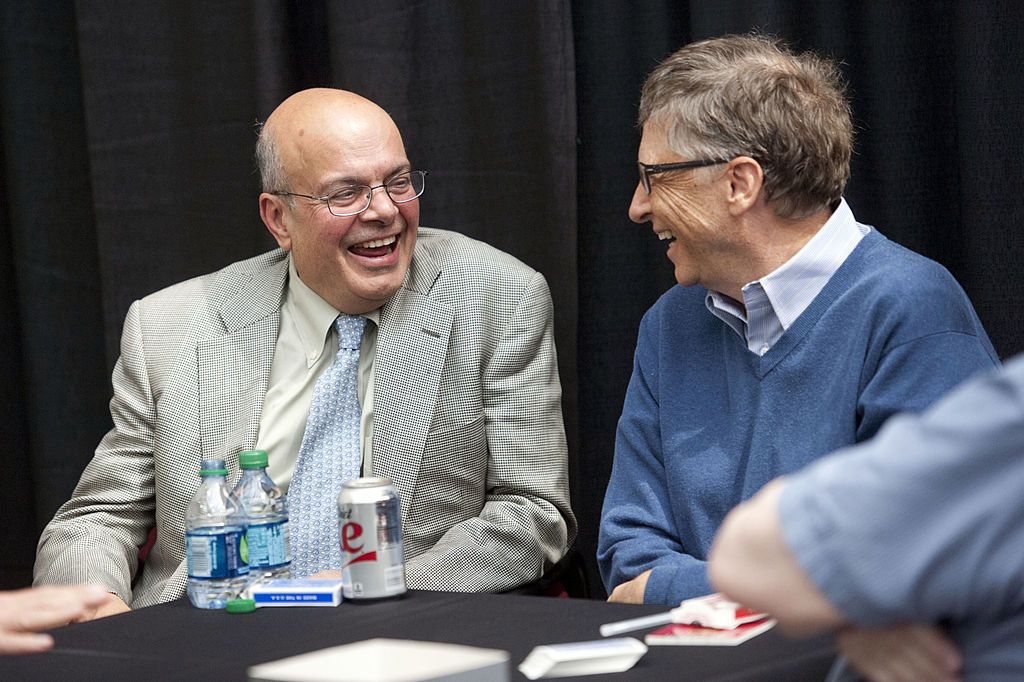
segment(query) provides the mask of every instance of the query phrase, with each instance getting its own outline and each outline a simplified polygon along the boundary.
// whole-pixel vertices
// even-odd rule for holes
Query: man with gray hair
[[[361,475],[391,478],[400,496],[407,584],[412,588],[461,591],[502,591],[531,582],[562,557],[577,528],[569,505],[566,450],[549,291],[544,276],[504,253],[460,234],[418,226],[426,173],[411,166],[397,125],[380,106],[348,91],[319,88],[295,93],[274,110],[261,131],[257,154],[264,186],[258,202],[262,220],[281,248],[144,297],[129,309],[113,379],[112,430],[104,437],[74,492],[41,535],[35,569],[36,584],[95,581],[112,593],[95,617],[179,598],[186,590],[185,510],[199,483],[197,472],[201,459],[226,458],[232,485],[239,475],[237,453],[254,448],[270,451],[270,475],[289,493],[293,573],[302,576],[340,569],[336,498],[344,481]],[[136,553],[154,527],[157,537],[141,571]]]
[[[628,213],[635,223],[651,223],[655,237],[665,242],[677,282],[645,315],[639,331],[633,371],[618,428],[614,464],[602,514],[598,559],[612,601],[671,604],[712,591],[704,563],[715,533],[727,512],[776,477],[796,470],[835,449],[869,439],[895,411],[920,411],[971,374],[999,363],[967,296],[943,267],[886,239],[876,229],[857,222],[842,193],[848,178],[852,143],[851,116],[837,67],[813,54],[796,54],[775,40],[750,34],[705,40],[683,47],[656,68],[643,86],[640,107],[639,181]]]

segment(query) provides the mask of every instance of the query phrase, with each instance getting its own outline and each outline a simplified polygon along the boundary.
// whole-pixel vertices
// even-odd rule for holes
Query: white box
[[[635,638],[616,638],[581,642],[536,646],[517,669],[530,680],[552,677],[564,677],[623,672],[633,667],[636,663],[648,650],[647,646]]]
[[[342,581],[338,579],[321,580],[317,579],[274,579],[261,583],[257,583],[250,588],[251,596],[257,607],[298,606],[337,606],[341,603]]]
[[[378,638],[329,648],[254,666],[248,669],[249,681],[256,682],[507,682],[509,655],[506,651],[443,643]]]

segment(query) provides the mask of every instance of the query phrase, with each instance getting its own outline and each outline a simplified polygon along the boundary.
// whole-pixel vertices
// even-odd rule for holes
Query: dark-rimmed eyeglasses
[[[650,165],[638,162],[640,182],[647,194],[651,194],[651,176],[667,172],[684,170],[705,167],[724,163],[728,163],[731,159],[727,158],[720,158],[718,159],[689,161]]]
[[[295,196],[326,203],[330,213],[338,217],[345,217],[359,214],[367,209],[371,204],[373,190],[383,189],[395,204],[407,203],[421,196],[425,189],[425,177],[428,172],[415,170],[399,174],[377,186],[361,185],[351,185],[343,187],[325,196],[317,196],[285,191],[275,191],[270,193],[279,196]]]

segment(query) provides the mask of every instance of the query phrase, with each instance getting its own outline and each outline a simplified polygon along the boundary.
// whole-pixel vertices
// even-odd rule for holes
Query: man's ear
[[[279,196],[267,193],[261,193],[259,197],[259,206],[261,219],[280,247],[286,251],[291,251],[292,241],[289,227],[285,221],[286,209],[283,198]]]
[[[763,171],[758,162],[749,156],[739,156],[730,161],[727,172],[730,185],[729,198],[729,207],[730,213],[736,216],[744,213],[754,206],[760,196],[763,186]]]

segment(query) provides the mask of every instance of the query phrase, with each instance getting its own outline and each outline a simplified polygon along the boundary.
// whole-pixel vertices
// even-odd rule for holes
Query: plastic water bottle
[[[226,480],[227,470],[223,459],[203,459],[200,466],[201,485],[189,505],[185,516],[188,583],[187,591],[193,606],[205,609],[222,609],[246,586],[248,579],[247,549],[245,539],[245,518],[229,491]]]
[[[238,461],[243,474],[231,494],[247,520],[247,540],[250,581],[266,578],[289,578],[291,562],[287,504],[281,490],[267,474],[268,454],[262,450],[240,452]]]

